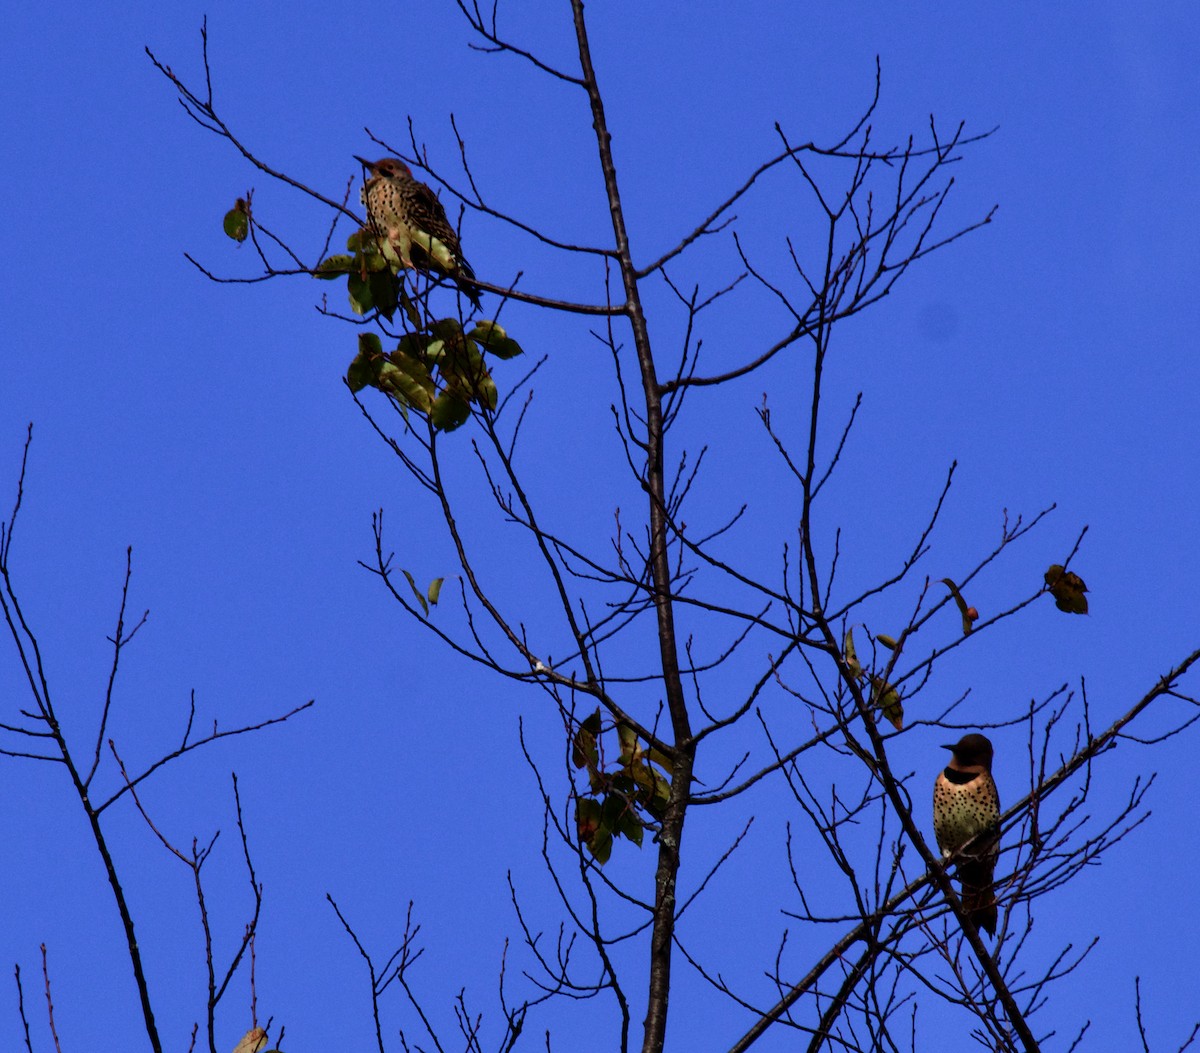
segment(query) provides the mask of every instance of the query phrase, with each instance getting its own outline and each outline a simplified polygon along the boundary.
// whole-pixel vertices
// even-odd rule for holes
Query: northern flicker
[[[354,156],[370,173],[361,190],[360,199],[367,208],[369,224],[379,238],[392,247],[403,266],[451,277],[476,307],[480,306],[478,289],[472,282],[474,272],[463,256],[457,233],[448,220],[440,200],[432,189],[414,178],[408,166],[401,160],[390,157],[372,162]]]
[[[999,848],[999,798],[991,772],[993,748],[989,738],[973,732],[964,736],[958,743],[943,747],[952,750],[952,759],[935,781],[933,805],[934,829],[943,860],[947,860],[974,838],[979,837],[967,852],[956,859],[958,877],[961,883],[963,907],[974,924],[994,937],[997,919],[997,909],[993,888],[993,875]]]

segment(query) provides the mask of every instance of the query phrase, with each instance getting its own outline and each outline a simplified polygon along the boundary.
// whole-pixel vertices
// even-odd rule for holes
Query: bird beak
[[[357,155],[352,155],[356,161],[358,161],[364,168],[370,169],[373,167],[372,163]]]
[[[954,745],[952,744],[943,744],[942,747],[948,749],[952,750],[954,749]]]

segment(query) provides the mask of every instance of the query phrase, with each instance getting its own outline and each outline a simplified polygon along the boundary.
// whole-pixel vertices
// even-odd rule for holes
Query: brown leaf
[[[1088,602],[1085,594],[1088,590],[1082,578],[1073,572],[1067,570],[1061,565],[1055,564],[1050,566],[1043,576],[1049,592],[1054,597],[1057,608],[1067,613],[1088,614]]]

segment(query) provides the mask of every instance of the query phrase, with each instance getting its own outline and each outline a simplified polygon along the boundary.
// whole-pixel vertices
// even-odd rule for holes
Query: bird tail
[[[998,913],[993,884],[994,862],[990,861],[983,862],[965,862],[960,865],[958,875],[961,881],[961,897],[964,910],[975,926],[985,931],[994,938]]]
[[[458,266],[454,275],[454,279],[460,291],[466,296],[477,310],[481,309],[480,290],[473,280],[475,276],[474,271],[466,261],[460,258],[458,262]]]
[[[480,290],[475,284],[464,278],[456,278],[456,283],[459,289],[470,301],[475,309],[481,309]]]

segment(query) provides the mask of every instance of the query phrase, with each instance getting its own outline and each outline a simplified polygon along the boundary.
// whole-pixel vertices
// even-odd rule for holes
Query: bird
[[[933,803],[934,830],[943,861],[947,861],[969,842],[974,842],[968,851],[956,859],[963,909],[974,925],[985,930],[994,938],[997,919],[997,908],[993,885],[994,871],[999,850],[1000,803],[991,768],[994,753],[992,742],[981,733],[964,735],[956,744],[943,746],[952,751],[952,759],[935,780]]]
[[[353,155],[370,173],[360,192],[361,201],[367,208],[369,225],[377,236],[393,249],[403,266],[452,278],[477,309],[480,305],[478,286],[473,283],[474,271],[463,256],[457,232],[449,222],[439,198],[429,186],[416,180],[407,164],[395,157],[386,157],[374,162]]]

